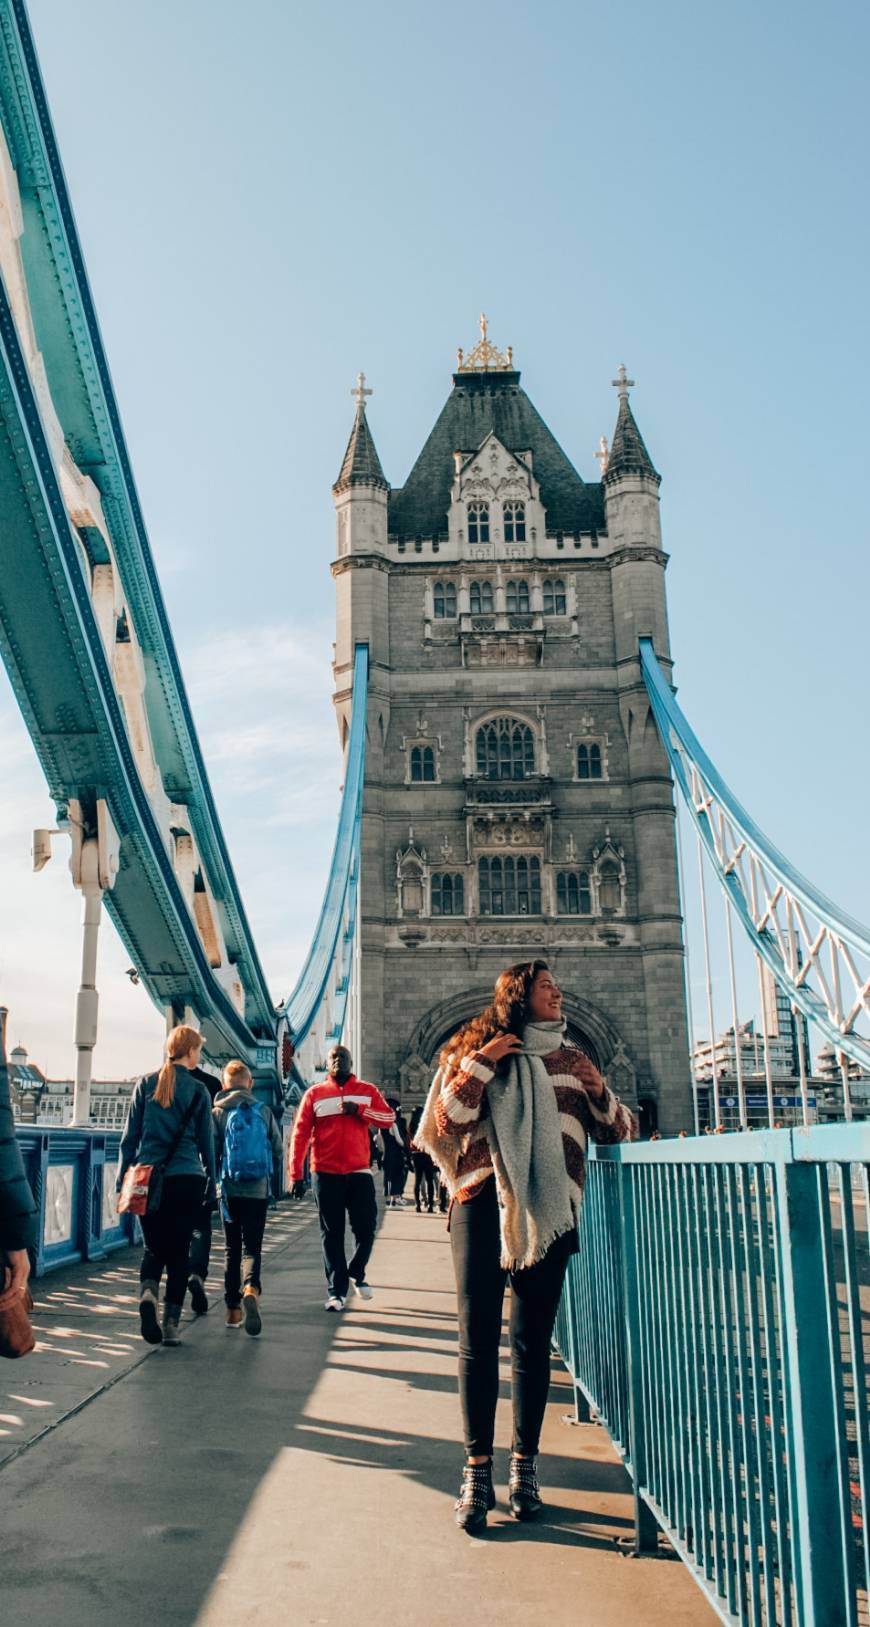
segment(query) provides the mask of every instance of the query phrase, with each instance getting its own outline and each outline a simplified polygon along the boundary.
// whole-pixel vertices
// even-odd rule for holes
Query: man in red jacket
[[[338,1313],[344,1309],[351,1282],[361,1299],[370,1300],[374,1294],[364,1275],[374,1242],[377,1222],[377,1205],[371,1166],[369,1128],[389,1129],[396,1116],[377,1088],[356,1078],[352,1071],[352,1058],[346,1046],[334,1045],[327,1058],[328,1078],[310,1087],[302,1099],[294,1125],[290,1149],[289,1174],[293,1199],[304,1197],[303,1164],[310,1145],[314,1195],[317,1203],[328,1292],[325,1310]],[[357,1249],[348,1265],[345,1253],[345,1218],[349,1219]]]

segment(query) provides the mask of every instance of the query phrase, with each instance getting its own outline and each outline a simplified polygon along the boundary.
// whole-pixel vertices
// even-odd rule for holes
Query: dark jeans
[[[413,1153],[415,1203],[419,1207],[423,1199],[424,1186],[426,1195],[426,1203],[429,1209],[434,1209],[435,1189],[435,1167],[431,1159],[425,1154]]]
[[[203,1206],[196,1221],[189,1250],[188,1269],[188,1276],[196,1276],[205,1281],[208,1273],[212,1240],[212,1207],[210,1203]]]
[[[390,1149],[385,1152],[383,1169],[384,1191],[385,1198],[402,1196],[405,1187],[407,1176],[407,1170],[404,1157],[400,1154],[397,1147],[395,1154]]]
[[[319,1215],[324,1265],[329,1293],[343,1298],[347,1296],[350,1279],[364,1283],[366,1267],[372,1251],[377,1225],[377,1205],[373,1176],[363,1172],[346,1175],[319,1173],[313,1174],[313,1187]],[[345,1222],[348,1218],[357,1249],[348,1265],[345,1253]]]
[[[269,1200],[231,1196],[222,1201],[230,1219],[224,1213],[224,1231],[226,1244],[225,1301],[228,1308],[237,1308],[241,1305],[242,1288],[250,1286],[259,1292],[261,1288],[261,1257]]]
[[[178,1175],[165,1177],[160,1208],[153,1214],[140,1217],[146,1246],[140,1266],[140,1281],[159,1282],[165,1268],[166,1274],[165,1296],[167,1304],[180,1307],[183,1303],[188,1277],[188,1258],[192,1234],[202,1210],[205,1187],[204,1176]]]
[[[477,1196],[451,1207],[450,1232],[458,1301],[459,1343],[459,1386],[467,1455],[491,1456],[499,1382],[499,1352],[504,1294],[508,1276],[500,1264],[500,1233],[495,1180],[490,1176]],[[568,1259],[577,1248],[574,1232],[556,1240],[542,1261],[525,1270],[510,1273],[511,1299],[509,1332],[513,1413],[513,1449],[524,1455],[535,1456],[549,1392],[551,1338]]]

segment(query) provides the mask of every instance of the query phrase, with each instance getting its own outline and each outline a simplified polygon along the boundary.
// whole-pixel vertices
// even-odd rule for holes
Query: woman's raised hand
[[[522,1051],[522,1041],[518,1036],[512,1033],[502,1033],[497,1035],[481,1047],[478,1054],[485,1057],[492,1062],[498,1062],[506,1056],[516,1054]]]

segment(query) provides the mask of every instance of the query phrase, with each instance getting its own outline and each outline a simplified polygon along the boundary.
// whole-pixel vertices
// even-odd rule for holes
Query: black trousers
[[[154,1213],[140,1217],[146,1246],[140,1266],[140,1281],[159,1282],[165,1269],[166,1275],[165,1297],[167,1304],[180,1307],[184,1299],[188,1275],[188,1257],[193,1231],[202,1210],[205,1187],[205,1177],[190,1175],[177,1175],[164,1178],[160,1208]]]
[[[364,1283],[366,1267],[372,1251],[377,1225],[377,1205],[373,1176],[365,1172],[343,1175],[316,1172],[313,1176],[313,1186],[319,1216],[324,1266],[329,1292],[342,1298],[347,1296],[350,1279]],[[345,1253],[345,1220],[349,1220],[356,1246],[355,1253],[348,1265]]]
[[[450,1233],[457,1288],[459,1333],[459,1387],[467,1455],[488,1456],[492,1455],[499,1382],[499,1358],[504,1292],[510,1275],[511,1299],[509,1331],[513,1414],[513,1450],[530,1457],[536,1454],[549,1391],[551,1339],[568,1260],[577,1246],[574,1232],[557,1239],[542,1261],[527,1269],[507,1274],[500,1265],[500,1233],[495,1180],[491,1176],[473,1199],[451,1206]]]
[[[435,1167],[429,1155],[414,1152],[413,1156],[415,1204],[419,1207],[423,1201],[424,1187],[426,1196],[425,1200],[428,1208],[433,1210],[435,1198]]]
[[[225,1279],[225,1302],[228,1308],[237,1308],[241,1305],[242,1289],[249,1286],[261,1292],[261,1256],[269,1199],[229,1196],[223,1200],[223,1219],[226,1248]]]
[[[203,1206],[196,1221],[189,1250],[188,1269],[188,1276],[197,1276],[205,1281],[208,1273],[212,1240],[212,1207],[210,1203]]]

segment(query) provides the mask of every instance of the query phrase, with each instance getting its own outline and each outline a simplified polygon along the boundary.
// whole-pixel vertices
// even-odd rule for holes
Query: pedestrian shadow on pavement
[[[301,1451],[323,1454],[333,1463],[400,1474],[441,1494],[445,1498],[443,1518],[451,1519],[451,1505],[458,1492],[463,1458],[461,1447],[436,1438],[409,1434],[386,1427],[372,1429],[360,1424],[344,1427],[334,1421],[307,1416],[295,1426],[289,1443]],[[492,1515],[486,1531],[501,1540],[520,1541],[612,1551],[617,1539],[634,1529],[631,1518],[551,1501],[537,1521],[519,1524],[507,1514],[505,1480],[508,1454],[496,1452],[495,1475],[499,1505]],[[626,1492],[626,1476],[620,1464],[573,1456],[549,1455],[544,1459],[546,1487],[594,1498]],[[599,1529],[602,1525],[612,1527],[611,1531]]]

